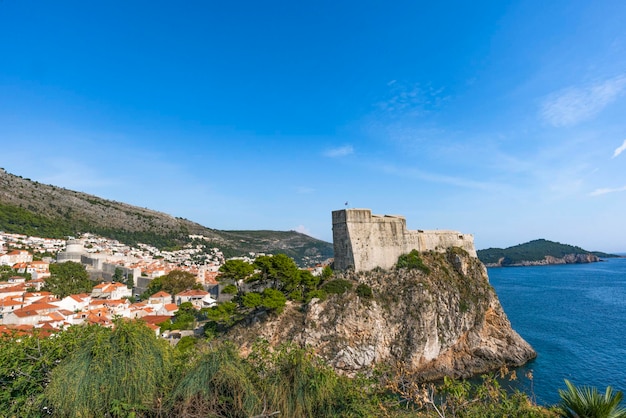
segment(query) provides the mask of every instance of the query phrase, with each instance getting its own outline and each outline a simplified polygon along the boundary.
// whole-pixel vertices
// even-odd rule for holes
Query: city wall
[[[392,268],[401,254],[406,254],[415,249],[421,252],[432,250],[442,252],[451,247],[459,247],[465,250],[473,257],[477,256],[472,235],[454,231],[438,230],[425,231],[421,230],[406,230],[406,220],[403,216],[381,215],[373,215],[369,209],[345,209],[332,212],[334,253],[335,257],[335,270],[344,270],[352,268],[356,271],[366,271],[379,267],[386,269]]]

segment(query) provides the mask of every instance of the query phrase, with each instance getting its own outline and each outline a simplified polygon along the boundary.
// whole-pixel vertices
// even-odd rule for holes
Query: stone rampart
[[[336,270],[344,270],[352,268],[356,271],[367,271],[377,267],[388,269],[392,268],[400,255],[406,254],[415,249],[421,252],[433,250],[442,252],[451,247],[459,247],[465,250],[473,257],[477,257],[472,235],[454,231],[436,230],[432,231],[414,230],[406,230],[406,219],[402,216],[388,215],[373,215],[369,209],[345,209],[332,212],[333,230],[333,238]]]

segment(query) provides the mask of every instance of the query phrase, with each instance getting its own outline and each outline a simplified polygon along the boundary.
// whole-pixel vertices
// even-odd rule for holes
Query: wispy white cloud
[[[550,95],[542,102],[540,114],[543,119],[554,126],[558,127],[575,125],[594,116],[615,100],[623,92],[626,87],[626,75],[621,75],[613,78],[585,86],[577,87],[570,87],[554,93]]]
[[[303,234],[311,236],[311,234],[310,230],[303,225],[298,225],[295,229],[295,231]]]
[[[410,115],[414,116],[421,114],[438,106],[446,97],[442,94],[444,90],[442,87],[437,89],[429,86],[422,86],[416,83],[412,84],[398,81],[399,80],[392,80],[387,83],[389,91],[386,97],[375,104],[378,109],[386,114],[394,117]]]
[[[296,187],[296,193],[301,194],[311,194],[315,192],[316,191],[314,188],[302,186],[298,186],[300,187]]]
[[[622,144],[622,145],[615,149],[614,153],[612,157],[613,158],[615,158],[619,156],[622,152],[626,150],[626,139]]]
[[[590,196],[598,196],[607,194],[611,193],[624,192],[626,191],[626,186],[622,186],[624,187],[614,188],[603,188],[597,189],[590,193]]]
[[[344,145],[344,146],[333,148],[326,150],[324,154],[326,157],[333,158],[345,157],[354,153],[354,148],[350,145]]]
[[[466,178],[444,175],[425,171],[410,167],[404,167],[388,163],[372,163],[369,168],[388,174],[402,177],[422,180],[437,183],[447,184],[453,186],[472,189],[491,190],[502,187],[503,186],[492,183],[471,180]]]

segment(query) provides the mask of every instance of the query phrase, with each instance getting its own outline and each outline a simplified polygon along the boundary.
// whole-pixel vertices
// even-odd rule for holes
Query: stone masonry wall
[[[454,231],[434,230],[436,231],[407,230],[404,216],[384,215],[373,215],[369,209],[345,209],[332,212],[333,230],[333,238],[336,270],[345,270],[353,267],[355,271],[367,271],[377,267],[388,269],[392,268],[400,255],[408,253],[414,249],[422,252],[431,250],[443,252],[450,247],[459,247],[467,251],[473,257],[477,257],[472,234],[464,234]]]

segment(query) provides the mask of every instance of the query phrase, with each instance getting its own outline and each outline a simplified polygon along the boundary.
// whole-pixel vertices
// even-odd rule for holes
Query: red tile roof
[[[171,294],[168,293],[164,291],[160,291],[149,297],[152,298],[158,298],[171,297]]]
[[[152,315],[148,316],[145,316],[141,318],[141,320],[149,324],[159,324],[169,320],[171,320],[171,316],[159,315]]]
[[[186,290],[177,294],[176,296],[205,296],[209,294],[210,293],[203,290],[197,289],[189,289],[191,290]]]

